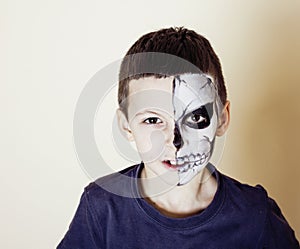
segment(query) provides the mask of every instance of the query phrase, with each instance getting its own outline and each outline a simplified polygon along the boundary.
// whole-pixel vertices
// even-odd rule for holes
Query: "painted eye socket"
[[[199,108],[191,112],[184,117],[183,123],[189,127],[195,129],[203,129],[209,126],[210,124],[210,118],[212,117],[213,113],[213,107],[212,103],[210,103],[208,104]]]
[[[198,129],[202,129],[208,127],[210,123],[210,121],[208,117],[205,117],[198,114],[196,114],[190,113],[186,118],[184,123],[191,128]]]
[[[144,123],[149,124],[158,124],[162,123],[162,120],[160,118],[156,117],[150,117],[146,119],[142,122]]]

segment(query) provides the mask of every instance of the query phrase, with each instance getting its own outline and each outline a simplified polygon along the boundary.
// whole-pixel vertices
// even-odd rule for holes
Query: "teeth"
[[[195,161],[195,157],[192,153],[188,158],[190,162]]]
[[[194,155],[192,154],[188,156],[180,157],[176,158],[176,160],[169,160],[170,164],[174,166],[179,166],[177,170],[181,173],[185,172],[190,169],[196,170],[196,168],[194,167],[204,164],[206,160],[209,156],[209,153],[205,154],[205,153],[202,154],[198,154]]]
[[[185,167],[179,167],[178,170],[180,173],[184,172],[185,171]]]
[[[184,164],[185,160],[184,158],[177,158],[177,164],[179,165]]]

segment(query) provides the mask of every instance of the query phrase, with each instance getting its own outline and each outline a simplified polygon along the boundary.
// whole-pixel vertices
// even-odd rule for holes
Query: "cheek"
[[[160,130],[150,129],[151,128],[147,128],[143,129],[135,130],[134,134],[134,138],[138,152],[140,155],[141,159],[145,162],[150,162],[156,160],[162,153],[164,151],[165,141],[166,140],[164,132]]]
[[[190,153],[194,153],[203,152],[208,153],[212,148],[212,141],[214,140],[217,128],[217,116],[214,112],[214,114],[211,119],[210,124],[207,128],[201,129],[194,129],[184,125],[181,128],[182,134],[181,132],[183,142],[183,146],[179,149],[178,154],[179,156],[185,155]]]
[[[217,122],[215,121],[216,122],[212,122],[209,127],[206,128],[199,132],[202,137],[204,136],[209,138],[210,141],[212,141],[216,134],[217,126]]]
[[[180,130],[182,130],[182,134],[181,135],[183,140],[186,145],[193,143],[199,143],[205,137],[207,137],[211,142],[215,136],[217,127],[216,123],[211,123],[210,126],[204,129],[193,129],[188,127],[184,127]]]
[[[211,119],[211,123],[207,130],[207,132],[210,138],[213,139],[215,137],[218,125],[218,118],[216,113],[214,111],[214,113]]]
[[[212,116],[210,121],[210,125],[206,128],[197,130],[194,130],[197,132],[198,136],[198,138],[208,137],[211,142],[214,138],[216,134],[218,123],[217,113],[216,115],[215,111]]]

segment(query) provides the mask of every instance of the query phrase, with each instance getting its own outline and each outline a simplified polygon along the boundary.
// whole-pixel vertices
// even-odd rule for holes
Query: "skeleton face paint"
[[[175,126],[174,133],[174,139],[173,143],[177,150],[176,153],[176,160],[170,162],[174,167],[178,169],[179,181],[178,185],[182,185],[188,183],[200,171],[207,165],[211,156],[213,151],[215,134],[217,129],[218,122],[217,111],[217,103],[216,99],[217,95],[216,90],[211,79],[206,74],[183,74],[175,77],[173,83],[173,99]]]

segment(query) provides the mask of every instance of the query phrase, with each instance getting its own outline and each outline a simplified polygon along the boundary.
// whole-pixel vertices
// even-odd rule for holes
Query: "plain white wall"
[[[274,59],[271,55],[281,56],[286,75],[293,75],[292,79],[299,81],[298,73],[299,61],[298,53],[299,49],[299,1],[262,0],[246,1],[233,0],[145,1],[101,1],[57,0],[49,1],[27,0],[1,0],[0,5],[0,28],[1,34],[0,45],[0,114],[1,128],[0,132],[1,164],[0,189],[1,198],[0,213],[1,225],[0,234],[0,248],[54,248],[64,235],[73,216],[83,189],[90,181],[78,163],[73,144],[72,131],[73,115],[77,99],[86,83],[99,69],[123,56],[132,43],[143,34],[163,27],[176,26],[184,26],[193,29],[207,37],[211,42],[222,62],[232,106],[233,117],[222,164],[223,171],[252,184],[260,183],[267,186],[268,190],[282,206],[283,211],[297,233],[300,229],[300,211],[299,188],[299,164],[295,149],[288,155],[294,163],[293,180],[284,177],[279,189],[277,182],[272,183],[272,168],[266,172],[258,170],[251,171],[249,162],[257,156],[247,149],[247,127],[245,111],[250,112],[252,120],[258,117],[252,113],[263,106],[265,96],[269,93],[267,87],[262,87],[264,77],[257,77],[265,74],[273,74],[274,67],[267,68],[265,64],[270,64]],[[298,96],[293,89],[286,89],[286,84],[281,84],[276,89],[284,88],[286,94],[291,94],[295,104],[292,115],[295,119],[294,128],[300,121]],[[265,130],[260,130],[259,137],[271,127],[274,120],[263,119]],[[295,137],[294,146],[299,146],[300,133],[296,128],[291,135]],[[281,39],[273,51],[269,49],[273,42]],[[275,167],[276,181],[283,175]],[[285,59],[284,46],[292,48]],[[276,73],[280,76],[280,65],[275,66]],[[283,49],[282,54],[276,55],[278,47]],[[122,159],[116,157],[116,166]],[[113,148],[109,153],[115,155]],[[291,192],[284,191],[286,186]],[[273,156],[271,150],[267,156]],[[294,83],[295,90],[300,90]]]

